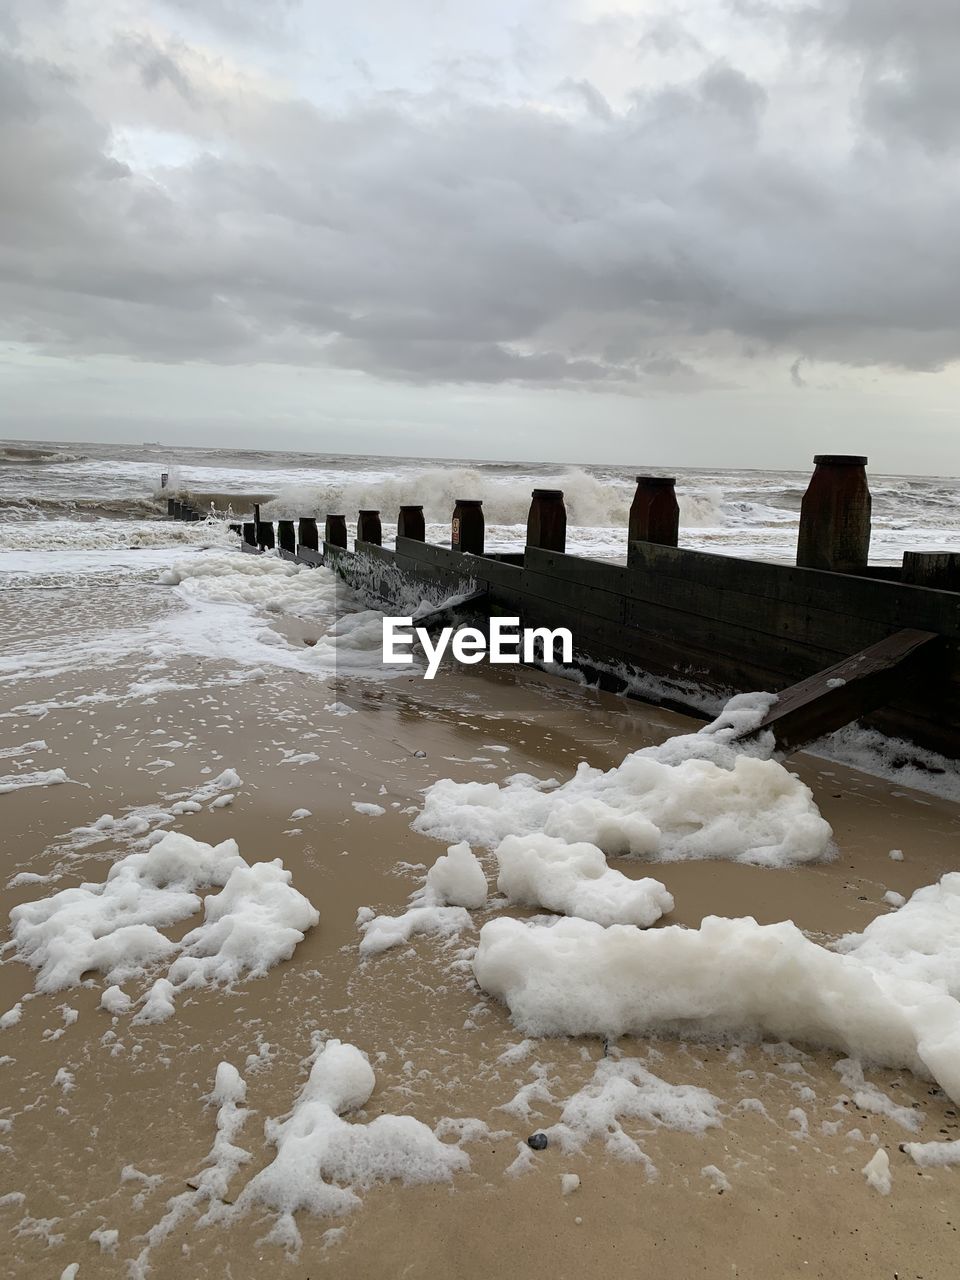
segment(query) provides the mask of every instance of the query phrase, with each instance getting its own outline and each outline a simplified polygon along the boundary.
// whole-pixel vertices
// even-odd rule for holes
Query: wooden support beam
[[[877,709],[897,697],[927,666],[941,637],[929,631],[904,629],[783,690],[757,730],[749,736],[772,729],[779,750],[789,753]]]

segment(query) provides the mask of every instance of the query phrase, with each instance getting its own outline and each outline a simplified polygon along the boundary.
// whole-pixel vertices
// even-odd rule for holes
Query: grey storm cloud
[[[805,6],[791,13],[790,20],[800,33],[821,42],[824,48],[855,57],[862,79],[859,94],[860,115],[867,130],[895,142],[915,141],[939,151],[960,145],[960,4],[955,0],[848,0],[829,0],[821,5]]]
[[[555,102],[471,98],[462,91],[370,92],[334,107],[235,81],[179,38],[162,39],[147,29],[114,31],[86,76],[9,39],[0,54],[0,279],[5,297],[0,334],[48,354],[114,354],[160,362],[329,364],[410,383],[514,383],[636,390],[652,384],[686,390],[716,383],[709,364],[716,354],[781,354],[799,382],[800,359],[936,370],[960,356],[959,179],[935,151],[949,143],[945,103],[960,90],[946,75],[947,51],[960,45],[960,10],[942,0],[937,19],[893,0],[850,0],[788,14],[810,57],[847,59],[851,69],[850,146],[774,126],[782,88],[716,58],[668,85],[634,88],[618,106],[582,75],[557,82]],[[120,116],[187,140],[183,154],[148,168],[136,165],[116,146]],[[208,21],[248,28],[257,6],[209,4]],[[677,29],[668,45],[697,50]]]

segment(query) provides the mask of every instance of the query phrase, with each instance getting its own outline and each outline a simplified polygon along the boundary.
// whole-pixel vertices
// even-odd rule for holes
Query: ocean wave
[[[86,497],[46,495],[0,496],[0,523],[71,519],[80,522],[99,518],[156,520],[167,508],[155,498],[137,495],[110,497]]]
[[[15,465],[63,464],[86,461],[88,456],[81,454],[75,454],[41,447],[0,444],[0,464]]]
[[[438,524],[449,522],[457,498],[482,498],[487,525],[517,526],[526,524],[532,488],[545,483],[544,477],[495,478],[483,470],[468,468],[431,468],[378,480],[315,485],[304,484],[285,487],[263,506],[262,515],[271,520],[340,511],[349,516],[363,508],[377,508],[391,521],[403,503],[422,504],[427,522]],[[582,470],[574,469],[548,477],[549,486],[563,490],[569,524],[577,527],[626,528],[635,485],[621,481],[600,479]],[[681,525],[692,527],[723,526],[727,521],[721,489],[679,494]],[[236,509],[241,498],[231,495]]]
[[[87,521],[62,519],[44,521],[0,522],[0,552],[34,553],[59,551],[77,553],[160,548],[196,547],[212,545],[235,546],[238,541],[223,522],[201,521],[192,523],[155,520],[120,520],[110,519]],[[9,568],[8,561],[1,561],[0,574]]]

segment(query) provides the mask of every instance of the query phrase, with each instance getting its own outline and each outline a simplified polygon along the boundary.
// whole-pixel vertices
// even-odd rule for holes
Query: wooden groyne
[[[907,552],[900,567],[869,566],[870,500],[865,458],[821,454],[803,500],[798,531],[797,565],[784,565],[685,549],[678,546],[679,514],[674,478],[639,475],[625,539],[626,564],[619,565],[566,554],[566,514],[561,490],[533,490],[524,549],[516,553],[486,553],[482,499],[458,499],[453,510],[449,547],[426,543],[422,507],[402,507],[394,549],[383,548],[380,512],[360,511],[354,548],[348,549],[345,515],[327,514],[321,540],[315,519],[263,521],[258,510],[238,528],[245,550],[255,554],[275,547],[284,558],[311,565],[327,564],[352,585],[392,606],[416,593],[435,601],[462,592],[469,581],[474,609],[481,600],[486,612],[519,617],[522,627],[570,627],[580,668],[608,688],[626,690],[692,712],[703,708],[702,691],[718,695],[763,689],[780,695],[767,721],[782,748],[788,751],[855,719],[955,758],[960,758],[960,554]],[[665,682],[654,691],[649,676]],[[173,518],[196,518],[170,510]]]

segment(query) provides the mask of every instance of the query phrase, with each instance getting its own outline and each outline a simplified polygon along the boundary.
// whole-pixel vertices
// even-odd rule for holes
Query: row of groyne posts
[[[815,455],[815,468],[801,503],[796,562],[801,567],[880,578],[953,591],[960,590],[960,552],[904,552],[902,566],[869,566],[872,502],[866,473],[867,457],[853,455]],[[633,563],[632,543],[645,542],[677,547],[680,515],[675,476],[638,475],[628,523],[627,564]],[[252,519],[229,524],[249,550],[279,549],[282,553],[314,561],[320,554],[320,532],[316,516],[264,521],[256,503]],[[525,545],[559,553],[565,553],[567,518],[562,489],[537,488],[532,491]],[[451,550],[483,557],[486,534],[482,499],[457,499],[451,516]],[[423,506],[410,504],[399,507],[396,537],[425,542],[426,527]],[[383,545],[380,510],[362,509],[358,512],[356,544]],[[348,534],[345,514],[326,514],[322,540],[334,548],[348,548]],[[207,517],[187,502],[168,497],[168,518],[199,522]],[[522,562],[522,554],[500,553],[498,558]]]

